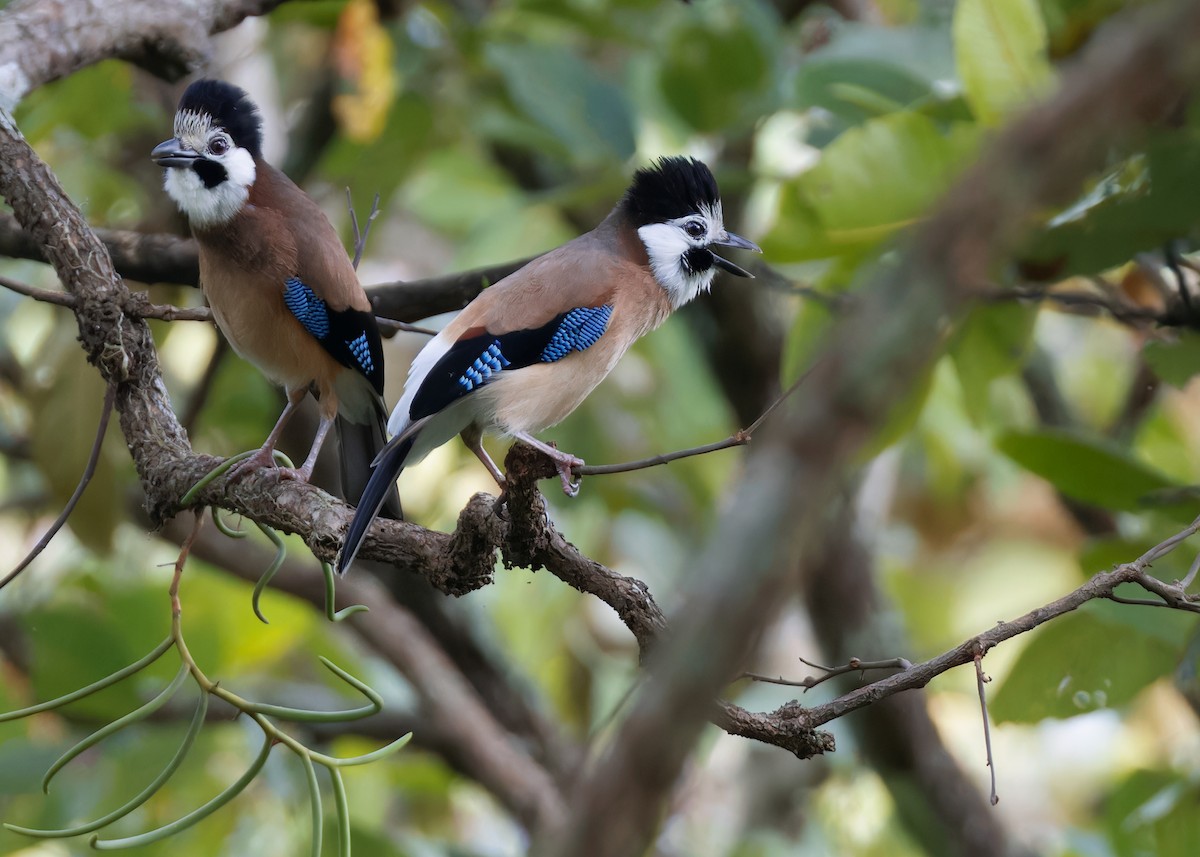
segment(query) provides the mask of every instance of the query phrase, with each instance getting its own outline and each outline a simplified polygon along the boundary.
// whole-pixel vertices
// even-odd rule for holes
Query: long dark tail
[[[386,445],[385,416],[381,410],[376,419],[363,423],[354,423],[338,415],[337,421],[343,497],[349,502],[355,503],[364,493],[372,475],[374,461]],[[391,519],[402,519],[403,514],[398,493],[394,488],[386,496],[380,514]]]
[[[347,532],[341,552],[338,557],[336,568],[339,575],[343,575],[353,561],[372,522],[379,515],[400,520],[398,495],[395,486],[395,481],[402,469],[415,439],[415,434],[395,439],[388,445],[382,445],[382,450],[374,460],[373,469],[368,465],[369,477],[365,481],[355,513]],[[394,499],[396,514],[391,514],[387,506],[389,499]]]

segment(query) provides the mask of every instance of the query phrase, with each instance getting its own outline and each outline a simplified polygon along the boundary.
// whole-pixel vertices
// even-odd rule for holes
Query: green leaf
[[[1020,365],[1032,336],[1037,314],[1037,309],[1011,303],[977,306],[966,316],[949,348],[961,385],[968,414],[977,425],[983,425],[988,415],[988,391],[992,381],[1013,371]]]
[[[1127,261],[1137,253],[1163,245],[1165,241],[1193,232],[1200,220],[1192,189],[1200,182],[1200,134],[1193,127],[1158,134],[1144,151],[1116,166],[1064,212],[1056,216],[1021,255],[1048,269],[1058,279],[1073,274],[1094,274]]]
[[[929,94],[930,84],[900,67],[873,59],[846,58],[814,59],[802,64],[795,81],[795,99],[800,107],[820,107],[849,122],[860,123],[879,114],[863,104],[860,99],[846,97],[848,92],[862,91],[871,93],[878,99],[905,107]]]
[[[1150,493],[1176,485],[1168,477],[1144,464],[1114,442],[1066,430],[1047,429],[1039,431],[1012,431],[1001,436],[996,443],[997,449],[1025,468],[1049,481],[1064,494],[1074,499],[1115,510],[1133,511],[1143,509],[1143,501]]]
[[[1195,783],[1173,771],[1153,770],[1138,770],[1120,783],[1109,796],[1104,807],[1104,822],[1115,853],[1121,857],[1141,857],[1148,854],[1157,857],[1190,857],[1195,854],[1196,844],[1200,839],[1200,816],[1195,810],[1200,793]]]
[[[1172,673],[1191,620],[1185,615],[1134,607],[1112,603],[1092,603],[1045,626],[1021,653],[1006,679],[989,702],[989,712],[996,721],[1033,723],[1048,717],[1066,718],[1094,710],[1125,705],[1145,686]],[[1137,598],[1136,591],[1122,594]]]
[[[672,108],[695,129],[702,132],[720,131],[734,125],[751,123],[755,117],[748,108],[756,107],[756,96],[770,88],[772,61],[768,46],[762,44],[753,29],[740,21],[732,21],[721,27],[706,26],[699,18],[693,20],[674,31],[664,50],[665,61],[659,71],[659,85]]]
[[[1153,340],[1147,342],[1143,349],[1143,358],[1158,377],[1175,387],[1181,389],[1200,371],[1200,335],[1183,329],[1173,341]]]
[[[945,190],[977,150],[979,138],[976,126],[952,122],[945,131],[928,118],[914,113],[898,113],[869,121],[849,130],[824,149],[819,164],[784,186],[778,225],[763,241],[764,251],[777,263],[864,253],[899,230],[916,223]]]
[[[968,102],[979,120],[986,125],[998,125],[1009,113],[1044,95],[1053,83],[1053,73],[1047,55],[1047,32],[1036,0],[960,0],[955,9],[953,32],[956,60]]]
[[[577,161],[625,160],[634,154],[635,143],[631,113],[622,90],[602,77],[576,54],[562,47],[543,44],[533,48],[524,44],[489,44],[484,50],[488,63],[502,75],[510,95],[518,108],[561,141]]]

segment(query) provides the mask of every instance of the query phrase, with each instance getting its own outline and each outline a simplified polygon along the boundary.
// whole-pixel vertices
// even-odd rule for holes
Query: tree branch
[[[0,20],[0,109],[11,111],[29,91],[92,64],[116,56],[140,66],[165,79],[174,80],[202,69],[211,58],[210,35],[233,27],[247,17],[266,14],[283,0],[183,0],[168,4],[150,0],[126,0],[116,3],[82,3],[69,0],[17,0],[6,6]]]
[[[526,264],[530,259],[526,258],[487,267],[411,281],[386,283],[366,287],[377,314],[383,318],[382,325],[426,334],[431,331],[404,324],[462,308],[486,286],[499,280]],[[144,233],[127,230],[97,229],[93,232],[108,251],[114,267],[122,277],[144,283],[173,283],[196,287],[199,283],[198,249],[194,240],[163,233]],[[13,215],[0,212],[0,255],[48,262],[40,242],[22,227]]]
[[[1052,101],[1007,131],[932,217],[897,270],[876,278],[857,312],[841,321],[812,380],[804,408],[787,407],[749,456],[745,479],[696,571],[704,586],[665,642],[666,622],[646,587],[583,556],[549,524],[533,483],[547,467],[544,459],[518,447],[508,460],[512,481],[507,518],[497,515],[492,498],[477,495],[463,511],[454,534],[432,533],[406,522],[377,522],[362,553],[427,576],[445,592],[462,593],[490,581],[498,547],[506,562],[546,568],[573,586],[602,598],[618,612],[651,658],[651,675],[611,747],[580,785],[563,840],[565,853],[614,854],[639,850],[650,835],[661,801],[705,722],[710,716],[733,733],[760,738],[807,757],[833,745],[814,728],[877,699],[922,684],[990,647],[1132,580],[1182,608],[1192,600],[1131,566],[1098,576],[1074,594],[975,638],[966,653],[958,650],[808,711],[793,703],[765,716],[711,702],[747,647],[786,594],[795,565],[810,562],[823,543],[825,517],[840,505],[846,472],[889,411],[931,357],[942,313],[961,308],[965,287],[984,283],[991,261],[1009,246],[1028,212],[1063,198],[1098,160],[1101,151],[1170,105],[1197,75],[1200,59],[1188,48],[1200,33],[1200,9],[1181,3],[1147,9],[1118,42],[1097,47]],[[0,188],[22,227],[39,244],[71,295],[84,349],[106,382],[116,385],[118,414],[153,516],[159,521],[180,511],[179,499],[217,460],[192,453],[170,407],[147,326],[128,312],[130,297],[102,246],[51,174],[0,110]],[[232,486],[219,480],[202,491],[199,502],[230,508],[287,532],[299,533],[318,556],[331,559],[349,520],[349,509],[320,490],[261,473]],[[521,813],[549,822],[558,813],[534,795]],[[481,284],[478,273],[462,282],[464,303]],[[28,72],[14,90],[23,94],[38,76]]]

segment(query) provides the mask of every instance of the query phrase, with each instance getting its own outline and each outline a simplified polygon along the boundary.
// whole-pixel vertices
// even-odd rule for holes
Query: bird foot
[[[312,466],[297,468],[278,465],[276,461],[276,453],[272,450],[261,448],[235,464],[228,472],[228,480],[233,481],[241,480],[262,469],[269,469],[274,472],[278,480],[292,480],[302,482],[308,482],[311,477]]]
[[[265,448],[261,448],[240,461],[229,469],[227,479],[232,482],[240,480],[263,468],[275,468],[275,463],[272,450]]]
[[[553,456],[564,494],[572,499],[578,495],[582,481],[582,477],[575,477],[574,469],[583,466],[585,462],[577,457],[560,452],[558,456]]]
[[[279,467],[276,470],[279,481],[288,480],[292,480],[300,482],[309,482],[311,477],[311,468],[303,467],[299,468]]]
[[[527,433],[520,432],[513,435],[519,440],[549,457],[554,464],[560,479],[564,493],[569,497],[574,497],[578,495],[582,477],[576,478],[572,470],[583,466],[585,462],[576,456],[561,451],[551,444],[541,441]]]

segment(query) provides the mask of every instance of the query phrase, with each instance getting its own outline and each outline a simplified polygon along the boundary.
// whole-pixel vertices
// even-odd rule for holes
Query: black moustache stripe
[[[684,252],[681,258],[681,265],[688,274],[698,274],[708,271],[714,264],[713,255],[708,249],[693,247]]]
[[[228,178],[228,174],[226,170],[221,164],[205,159],[198,159],[193,166],[193,168],[204,184],[206,188],[211,189],[217,186],[223,182]]]

